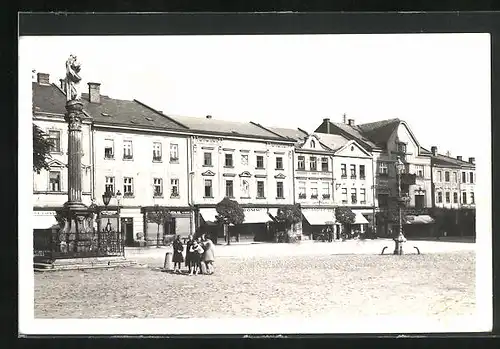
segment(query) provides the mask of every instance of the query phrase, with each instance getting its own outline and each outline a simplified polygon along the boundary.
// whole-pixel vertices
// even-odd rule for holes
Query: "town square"
[[[344,318],[415,316],[436,321],[478,316],[477,283],[481,236],[488,228],[479,228],[478,208],[485,204],[483,175],[479,170],[486,156],[480,145],[463,141],[479,128],[474,121],[468,127],[452,121],[452,115],[474,111],[482,117],[489,114],[479,107],[482,96],[461,99],[459,87],[441,102],[434,95],[457,85],[448,54],[475,46],[480,40],[447,41],[447,37],[421,36],[403,39],[399,35],[351,40],[336,35],[319,38],[260,36],[239,39],[233,36],[136,38],[83,37],[68,41],[59,37],[20,40],[31,72],[30,88],[25,80],[26,94],[31,96],[33,155],[30,228],[33,253],[32,257],[34,319],[143,319],[320,318],[325,316],[338,325]],[[325,71],[324,75],[301,68],[294,77],[278,69],[265,68],[261,57],[248,58],[248,71],[238,64],[258,49],[269,54],[269,64],[279,64],[295,54],[309,60],[315,54]],[[403,77],[391,67],[415,58],[416,70]],[[160,63],[142,56],[140,48],[151,50],[170,63]],[[422,83],[418,102],[400,87],[410,89]],[[363,59],[364,68],[350,63],[376,51],[374,62]],[[414,57],[425,49],[437,56],[436,61]],[[202,49],[212,53],[204,60],[195,59]],[[102,52],[91,52],[95,39],[101,44]],[[378,82],[387,79],[386,91],[378,90]],[[164,55],[169,44],[177,55]],[[334,94],[323,91],[326,85],[333,85]],[[432,113],[423,100],[440,110]],[[427,86],[431,75],[436,86]],[[282,64],[293,66],[298,58]],[[454,109],[442,116],[445,107]],[[41,53],[51,47],[52,54]],[[379,45],[387,50],[372,50]]]

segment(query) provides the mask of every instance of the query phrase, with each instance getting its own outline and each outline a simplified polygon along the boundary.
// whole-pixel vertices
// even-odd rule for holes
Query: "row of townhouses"
[[[82,93],[85,117],[82,129],[82,198],[85,204],[103,205],[101,197],[106,190],[122,194],[119,203],[116,196],[110,203],[110,210],[120,207],[121,224],[127,243],[132,244],[140,238],[156,244],[156,224],[148,222],[147,215],[157,205],[168,208],[173,218],[163,226],[164,234],[188,234],[203,230],[219,229],[214,223],[216,213],[215,206],[224,196],[239,201],[245,212],[245,221],[240,227],[232,227],[241,238],[266,239],[273,228],[273,218],[280,207],[297,203],[301,205],[303,215],[302,230],[305,235],[335,223],[334,208],[348,205],[356,215],[355,223],[362,231],[369,226],[384,234],[390,230],[390,222],[377,214],[388,208],[389,199],[397,193],[395,163],[398,157],[405,163],[405,172],[415,174],[416,181],[406,189],[414,222],[431,222],[428,209],[432,207],[470,208],[474,206],[475,167],[473,157],[468,161],[438,154],[435,145],[429,151],[422,147],[406,123],[398,118],[357,126],[352,119],[337,123],[325,119],[313,133],[298,129],[268,127],[257,123],[224,121],[207,116],[203,118],[167,115],[137,100],[120,100],[100,94],[100,83],[88,83],[88,93]],[[33,199],[34,229],[50,229],[55,223],[54,212],[67,201],[67,124],[64,119],[66,98],[63,84],[51,84],[48,74],[38,73],[37,80],[32,83],[33,99],[33,120],[53,141],[49,171],[33,174]]]

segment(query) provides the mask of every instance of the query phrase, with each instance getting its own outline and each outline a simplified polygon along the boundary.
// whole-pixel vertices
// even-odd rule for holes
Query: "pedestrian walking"
[[[207,274],[213,274],[214,272],[214,265],[213,267],[214,259],[214,248],[215,250],[214,243],[204,234],[203,233],[202,238],[202,239],[204,251],[202,258],[202,262],[206,265]]]
[[[193,253],[192,248],[194,241],[193,236],[191,233],[188,237],[188,241],[186,243],[186,253],[185,264],[188,269],[188,274],[192,274],[193,268]]]
[[[177,235],[176,238],[173,243],[173,257],[174,269],[174,273],[180,273],[181,263],[184,262],[183,251],[184,248],[181,240],[180,239],[180,235]]]

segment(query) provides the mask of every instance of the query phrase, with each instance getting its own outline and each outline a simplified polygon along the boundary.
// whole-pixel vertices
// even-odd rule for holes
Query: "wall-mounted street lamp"
[[[106,208],[106,212],[110,201],[112,194],[110,191],[106,190],[104,194],[102,196],[103,202]],[[104,227],[104,231],[109,232],[112,230],[112,229],[109,217],[108,216],[108,221],[105,228]]]

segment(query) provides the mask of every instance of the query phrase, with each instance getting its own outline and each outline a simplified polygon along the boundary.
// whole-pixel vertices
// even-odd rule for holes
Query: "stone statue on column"
[[[66,95],[67,101],[76,100],[80,99],[79,88],[79,84],[81,80],[79,73],[81,69],[81,66],[77,59],[76,55],[70,55],[66,62],[66,76],[65,80],[66,88]]]

